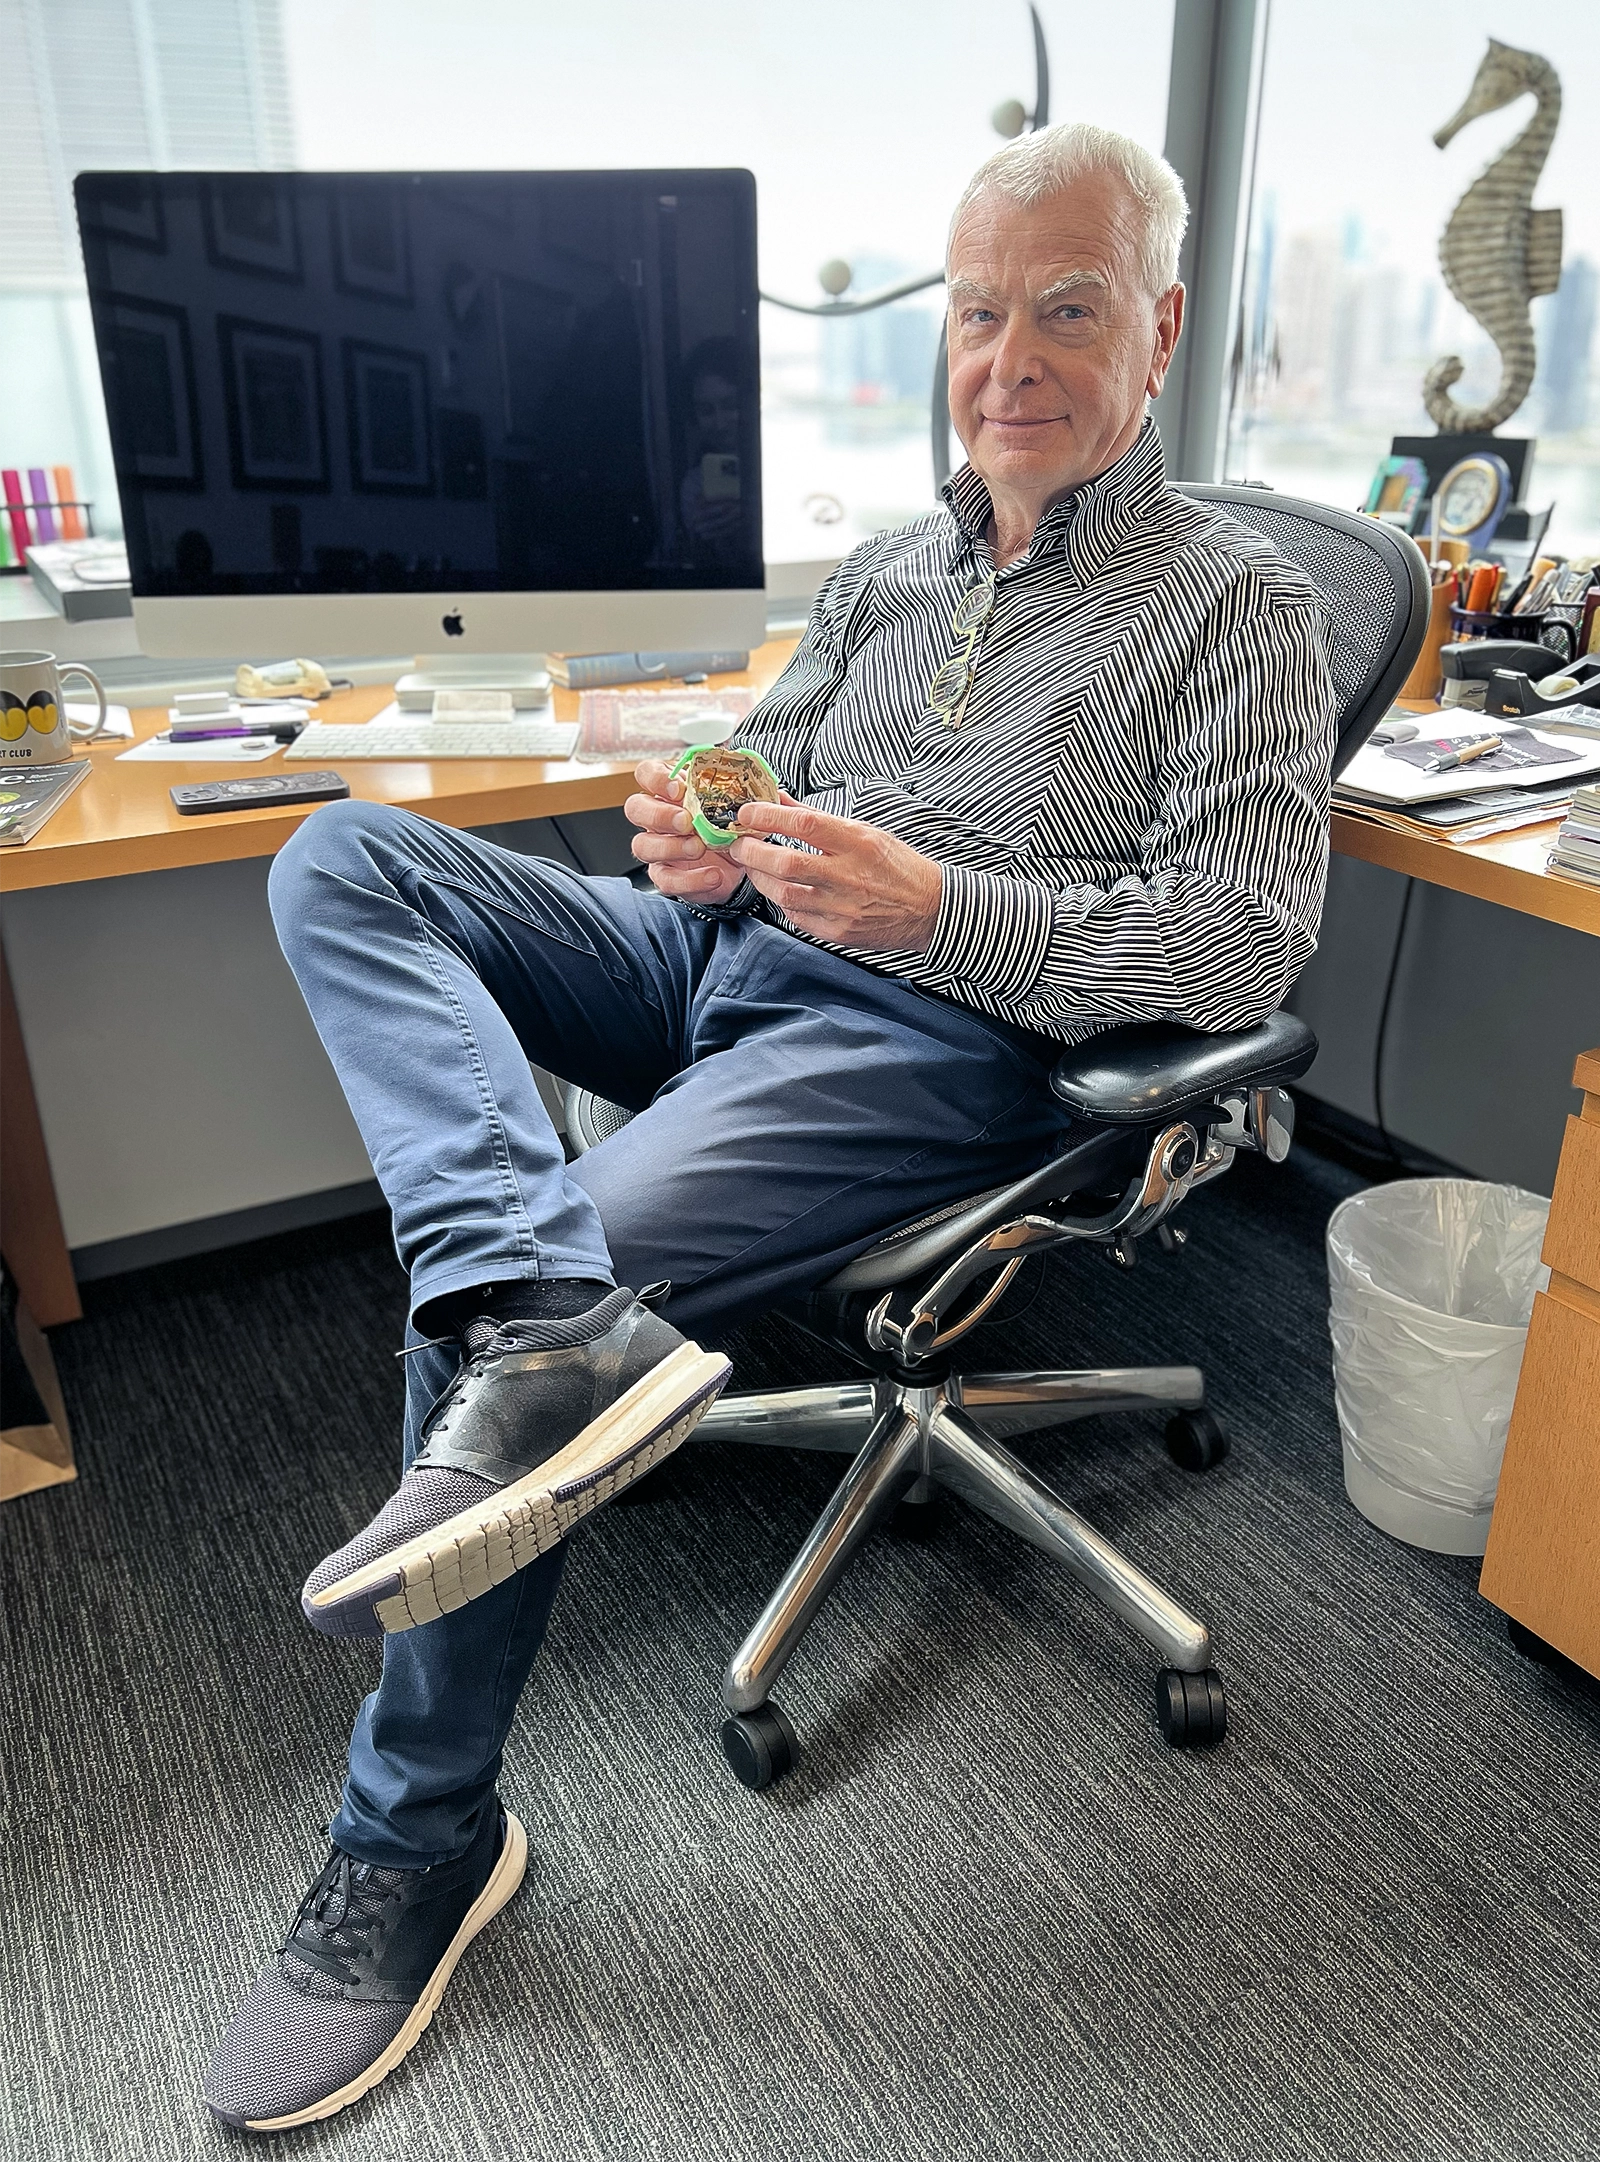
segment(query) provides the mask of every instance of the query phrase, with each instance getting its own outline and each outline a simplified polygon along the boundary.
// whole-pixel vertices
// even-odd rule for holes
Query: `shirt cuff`
[[[942,894],[934,933],[925,964],[944,981],[980,988],[998,1000],[1017,1004],[1033,989],[1043,968],[1053,930],[1053,895],[1036,882],[999,876],[946,862],[942,868]]]
[[[732,920],[756,910],[761,898],[748,877],[744,877],[726,902],[721,904],[695,903],[683,897],[674,897],[680,907],[703,920],[716,921]]]

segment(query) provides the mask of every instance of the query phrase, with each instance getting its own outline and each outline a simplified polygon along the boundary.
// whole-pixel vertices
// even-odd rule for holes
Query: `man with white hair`
[[[1046,1085],[1058,1048],[1120,1021],[1165,1018],[1222,1031],[1272,1012],[1313,949],[1325,878],[1333,700],[1315,592],[1256,535],[1169,490],[1147,399],[1159,394],[1182,324],[1182,186],[1162,160],[1108,131],[1073,125],[1018,140],[980,168],[954,214],[948,260],[951,416],[968,455],[937,512],[858,547],[824,587],[792,663],[740,732],[783,779],[784,801],[743,807],[736,844],[714,853],[695,834],[664,766],[645,763],[627,808],[651,891],[514,855],[404,812],[351,800],[316,812],[275,861],[270,891],[279,932],[383,1183],[412,1292],[404,1476],[384,1510],[312,1571],[304,1613],[333,1635],[386,1635],[382,1682],[359,1713],[329,1859],[214,2057],[205,2092],[219,2118],[264,2131],[328,2116],[380,2080],[423,2030],[460,1952],[517,1888],[526,1840],[495,1794],[503,1743],[553,1603],[569,1516],[656,1461],[719,1377],[684,1344],[811,1288],[897,1223],[1033,1169],[1066,1124]],[[623,1130],[569,1166],[530,1076],[530,1059],[637,1111]],[[501,1565],[467,1566],[498,1524]]]

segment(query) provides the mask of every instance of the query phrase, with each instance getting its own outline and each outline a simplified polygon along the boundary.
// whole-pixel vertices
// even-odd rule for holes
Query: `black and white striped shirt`
[[[928,953],[841,950],[855,961],[1067,1043],[1119,1022],[1167,1017],[1210,1031],[1245,1026],[1275,1009],[1313,950],[1325,885],[1334,707],[1322,602],[1308,579],[1253,531],[1168,489],[1159,434],[1150,420],[1122,459],[1042,518],[1026,555],[999,572],[996,603],[959,731],[929,711],[926,688],[938,667],[962,646],[950,623],[957,599],[991,569],[988,489],[967,466],[943,490],[947,508],[856,548],[821,590],[794,659],[735,739],[759,749],[800,801],[887,829],[943,866],[942,902]],[[757,899],[760,914],[792,930],[778,911]]]

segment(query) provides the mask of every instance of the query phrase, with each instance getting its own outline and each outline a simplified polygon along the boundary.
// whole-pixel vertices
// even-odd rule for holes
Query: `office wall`
[[[1412,894],[1384,1043],[1382,1118],[1391,1134],[1475,1174],[1550,1194],[1566,1116],[1577,1108],[1570,1077],[1576,1054],[1600,1043],[1600,939],[1419,882]],[[1408,881],[1393,872],[1335,856],[1318,950],[1289,1002],[1317,1031],[1322,1048],[1303,1085],[1306,1091],[1365,1121],[1378,1121],[1374,1076],[1380,1012]]]
[[[367,1154],[272,931],[266,899],[267,858],[71,885],[5,896],[0,918],[69,1247],[89,1252],[90,1273],[183,1249],[182,1239],[136,1245],[142,1235],[248,1212],[269,1211],[267,1220],[217,1228],[243,1235],[296,1219],[269,1213],[279,1204],[327,1195],[329,1208],[372,1200]],[[602,812],[487,829],[485,838],[597,872],[621,873],[632,867],[620,814]],[[328,1211],[313,1206],[297,1212],[301,1222]]]

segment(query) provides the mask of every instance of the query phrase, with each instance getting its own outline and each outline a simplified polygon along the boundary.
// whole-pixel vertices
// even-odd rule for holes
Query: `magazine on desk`
[[[89,759],[73,758],[37,766],[0,764],[0,847],[19,846],[31,839],[92,769]]]

